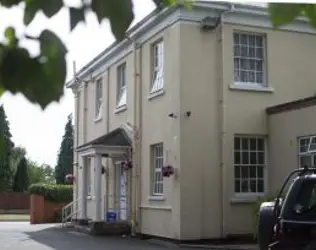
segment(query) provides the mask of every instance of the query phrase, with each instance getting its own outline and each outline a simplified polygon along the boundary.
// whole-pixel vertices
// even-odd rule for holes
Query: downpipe
[[[226,106],[226,90],[224,81],[225,69],[225,65],[224,60],[225,56],[224,41],[224,24],[223,20],[224,14],[234,11],[234,4],[231,4],[228,10],[221,12],[219,17],[220,21],[216,28],[220,28],[219,33],[220,31],[220,41],[219,41],[221,48],[220,52],[220,56],[221,64],[220,65],[221,69],[219,70],[220,74],[219,81],[219,89],[220,95],[219,103],[220,125],[220,146],[221,144],[220,151],[220,171],[221,179],[220,177],[221,183],[221,238],[226,238],[226,230],[225,226],[226,222],[225,214],[226,210],[226,184],[225,180],[226,176],[225,174],[226,170],[225,160],[226,144]]]

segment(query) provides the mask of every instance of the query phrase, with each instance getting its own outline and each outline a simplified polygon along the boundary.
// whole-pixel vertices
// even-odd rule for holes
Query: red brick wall
[[[30,199],[29,194],[23,193],[0,193],[0,209],[6,210],[23,209],[29,209],[30,207]]]
[[[30,200],[31,200],[30,213],[30,220],[31,224],[51,223],[55,222],[55,220],[56,212],[61,211],[62,207],[66,205],[67,203],[68,202],[57,203],[53,202],[45,201],[43,196],[35,195],[31,195]]]

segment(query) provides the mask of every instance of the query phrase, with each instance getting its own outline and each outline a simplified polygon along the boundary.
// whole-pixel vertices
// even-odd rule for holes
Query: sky
[[[43,163],[49,164],[54,167],[57,160],[57,156],[64,130],[67,120],[67,116],[74,111],[74,99],[72,91],[68,89],[60,102],[51,104],[43,111],[39,106],[32,104],[20,94],[16,95],[12,95],[6,92],[0,97],[0,101],[4,106],[10,125],[10,129],[14,143],[25,147],[30,158],[40,164]],[[0,39],[2,40],[4,31],[7,26],[12,26],[16,29],[18,36],[24,34],[35,35],[39,35],[43,29],[49,28],[59,36],[68,48],[67,61],[67,79],[69,80],[73,74],[73,61],[76,61],[77,71],[115,41],[107,21],[103,21],[100,26],[93,13],[86,16],[86,24],[82,23],[76,27],[77,28],[70,33],[69,20],[69,15],[65,9],[60,11],[57,15],[48,20],[43,14],[39,13],[30,25],[26,29],[23,24],[23,7],[19,6],[8,10],[0,7],[0,14],[1,18],[0,27]],[[155,7],[152,0],[133,0],[135,17],[133,25],[152,11]],[[39,51],[38,43],[24,41],[20,44],[29,50],[32,54],[36,55]],[[77,0],[69,0],[63,2],[70,4],[76,4]]]

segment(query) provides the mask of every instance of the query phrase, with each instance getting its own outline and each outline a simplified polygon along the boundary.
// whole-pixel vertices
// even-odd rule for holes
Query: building
[[[298,159],[304,160],[298,150],[297,142],[309,143],[299,137],[316,134],[315,123],[312,113],[313,106],[280,113],[284,104],[301,99],[309,98],[316,92],[316,51],[314,47],[316,43],[315,31],[302,18],[277,30],[273,30],[265,8],[246,5],[220,2],[196,1],[191,10],[178,6],[154,12],[128,31],[126,39],[111,46],[84,67],[67,85],[75,94],[75,160],[75,201],[83,219],[89,218],[93,221],[104,221],[108,211],[116,211],[119,220],[132,222],[132,232],[181,240],[212,239],[252,233],[253,229],[252,203],[259,197],[276,192],[288,171],[298,167]],[[168,177],[163,177],[164,166],[171,166],[175,173]],[[124,161],[131,161],[133,168],[124,170]],[[305,103],[301,100],[294,103]]]

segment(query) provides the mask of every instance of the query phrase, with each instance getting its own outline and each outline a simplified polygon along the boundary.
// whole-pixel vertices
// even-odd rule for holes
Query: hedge
[[[67,185],[47,184],[32,184],[29,188],[29,193],[31,194],[44,196],[45,200],[49,201],[58,202],[71,202],[73,199],[73,189],[72,185]]]

